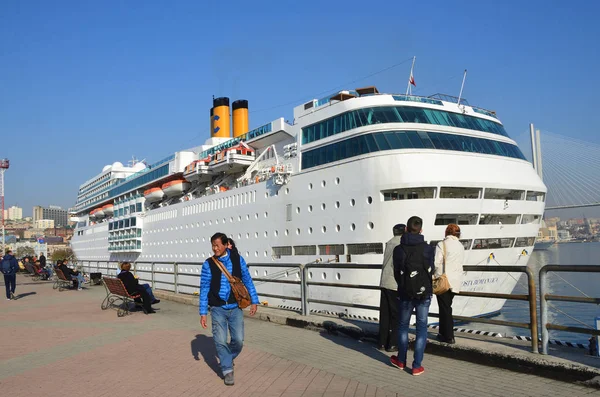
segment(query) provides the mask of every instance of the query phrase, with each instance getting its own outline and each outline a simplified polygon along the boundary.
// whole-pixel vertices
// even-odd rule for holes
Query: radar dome
[[[109,170],[113,167],[111,165],[107,165],[103,167],[102,172],[104,172]]]
[[[122,168],[123,166],[123,164],[122,163],[117,161],[118,162],[114,162],[112,165],[112,168]]]
[[[134,171],[138,172],[146,168],[146,165],[140,162],[138,162],[132,167]]]

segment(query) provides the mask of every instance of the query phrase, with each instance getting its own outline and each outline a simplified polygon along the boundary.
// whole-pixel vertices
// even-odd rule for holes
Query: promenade
[[[37,282],[18,275],[17,301],[0,300],[0,388],[2,395],[14,397],[71,395],[84,396],[390,396],[407,396],[411,397],[444,395],[467,396],[585,396],[600,395],[600,390],[571,383],[430,354],[426,354],[424,362],[425,373],[418,377],[389,365],[389,354],[378,351],[373,345],[342,336],[271,323],[246,317],[244,350],[236,362],[234,387],[226,387],[219,376],[215,350],[209,329],[203,330],[200,326],[197,307],[165,300],[156,306],[158,313],[151,315],[135,312],[125,318],[118,318],[115,310],[102,311],[99,307],[106,293],[102,286],[89,286],[83,291],[53,291],[51,283]]]

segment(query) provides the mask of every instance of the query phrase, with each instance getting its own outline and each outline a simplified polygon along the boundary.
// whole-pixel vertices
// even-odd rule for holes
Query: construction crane
[[[1,256],[5,255],[5,245],[6,241],[5,234],[5,219],[4,212],[5,214],[4,203],[4,174],[6,170],[8,170],[10,164],[8,159],[0,159],[0,198],[2,210],[1,214],[2,218],[1,228],[2,232],[2,251]]]

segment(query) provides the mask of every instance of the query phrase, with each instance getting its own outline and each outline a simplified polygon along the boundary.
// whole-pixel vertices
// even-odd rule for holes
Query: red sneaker
[[[414,368],[412,370],[412,374],[413,376],[417,376],[423,374],[424,372],[424,367],[420,366],[422,367]]]
[[[392,355],[390,359],[391,364],[396,367],[400,369],[404,369],[405,367],[405,363],[401,362],[396,355]]]

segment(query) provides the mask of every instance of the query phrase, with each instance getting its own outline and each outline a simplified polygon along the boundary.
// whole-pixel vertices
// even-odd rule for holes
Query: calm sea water
[[[556,244],[547,250],[533,251],[528,265],[537,277],[542,266],[549,264],[572,265],[600,265],[600,243],[568,243],[566,244]],[[551,294],[574,296],[583,296],[579,290],[591,297],[600,297],[600,273],[568,273],[564,272],[554,273],[550,272],[547,278]],[[584,324],[594,327],[596,317],[600,317],[600,305],[586,303],[550,302],[549,315],[549,323],[585,327]],[[501,314],[494,318],[512,321],[529,322],[529,312],[528,303],[523,301],[507,301],[502,310]],[[464,328],[499,332],[506,336],[518,335],[529,336],[529,330],[525,329],[499,326],[477,323],[464,324]],[[564,332],[560,331],[550,331],[550,338],[565,341],[584,343],[588,343],[589,335]],[[527,293],[527,277],[523,275],[513,293]],[[536,287],[539,301],[539,280],[536,280]],[[539,321],[539,302],[538,304],[538,323]],[[577,288],[572,287],[569,283]]]

